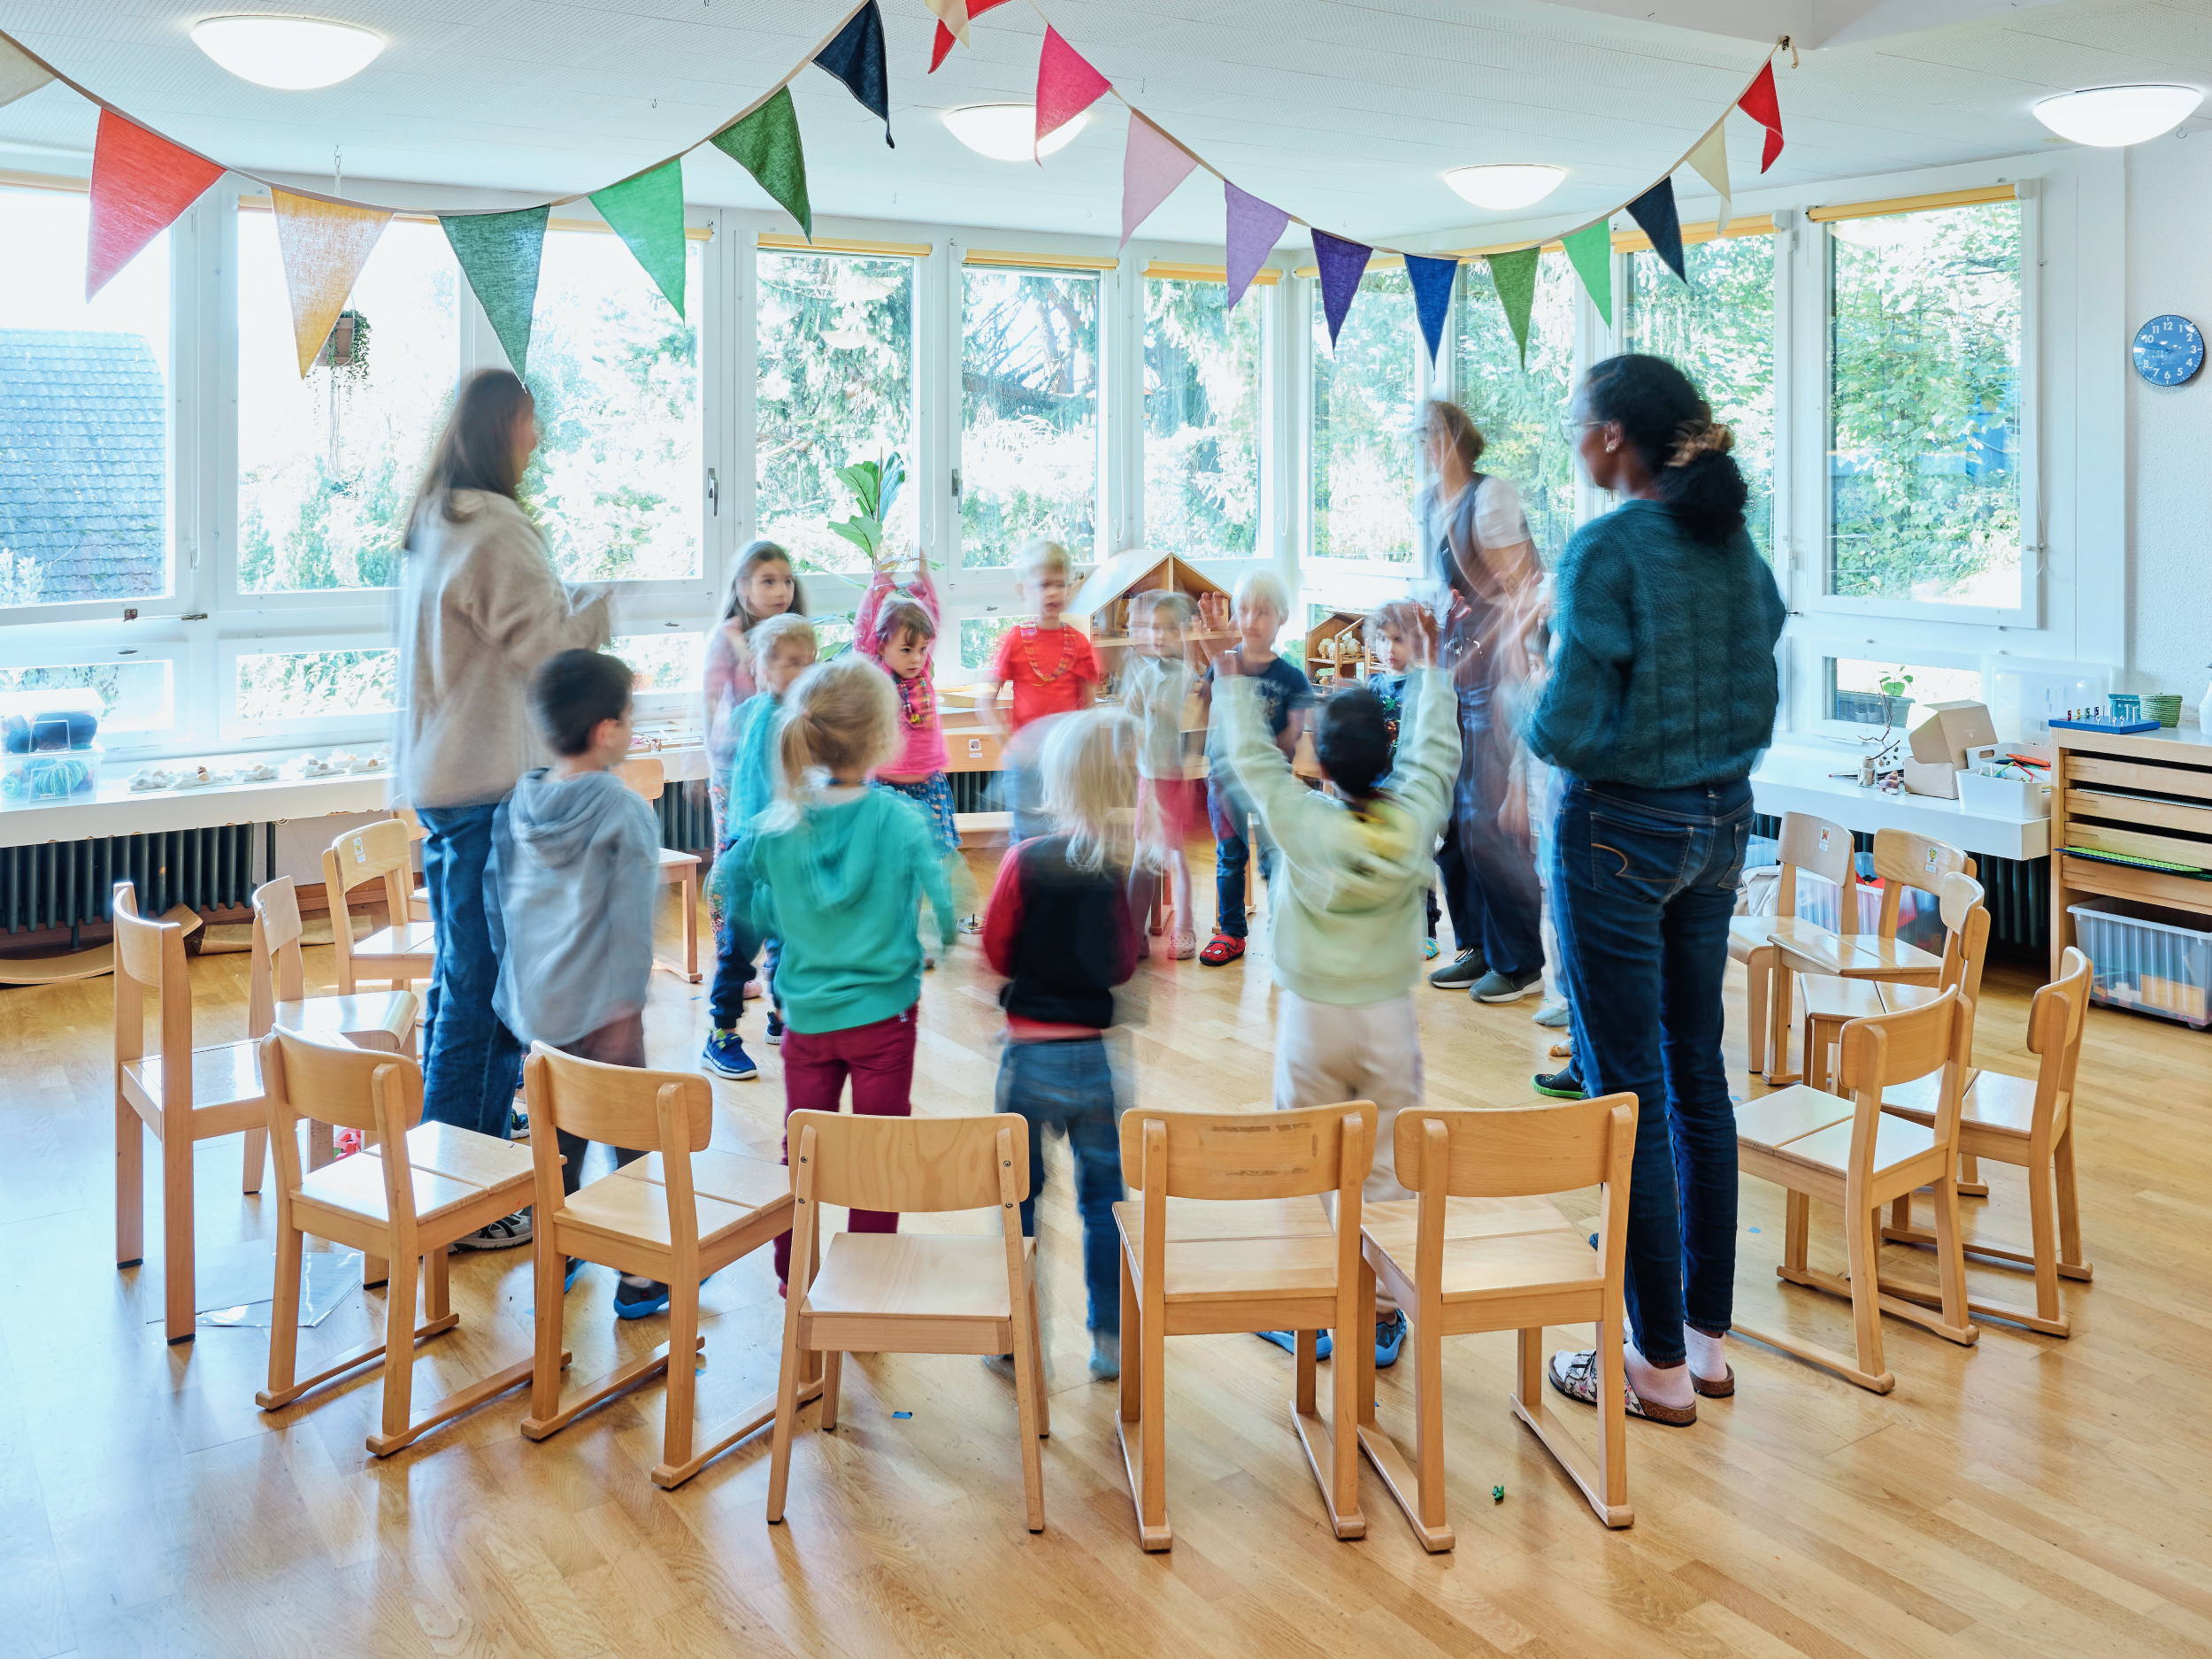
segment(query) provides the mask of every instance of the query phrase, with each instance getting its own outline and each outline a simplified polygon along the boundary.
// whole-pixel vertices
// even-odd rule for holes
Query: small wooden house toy
[[[1120,657],[1131,646],[1132,605],[1141,595],[1163,589],[1185,594],[1195,607],[1204,595],[1229,596],[1226,590],[1178,556],[1140,548],[1127,550],[1098,565],[1083,582],[1070,607],[1070,614],[1086,625],[1102,672],[1110,683],[1115,680]],[[1207,634],[1194,626],[1191,635],[1211,649],[1234,641],[1234,631]]]
[[[1304,647],[1304,672],[1318,690],[1361,683],[1375,668],[1365,641],[1365,613],[1339,611],[1331,613],[1307,632]]]

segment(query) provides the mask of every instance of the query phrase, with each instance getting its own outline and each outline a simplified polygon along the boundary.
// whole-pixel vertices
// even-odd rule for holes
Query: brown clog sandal
[[[1690,1376],[1694,1390],[1699,1395],[1714,1398],[1724,1398],[1732,1396],[1735,1391],[1735,1380],[1732,1367],[1724,1367],[1724,1377],[1717,1380],[1709,1380],[1699,1377],[1693,1371]]]
[[[1595,1351],[1562,1352],[1553,1355],[1547,1371],[1553,1388],[1578,1402],[1595,1406],[1598,1367]],[[1688,1426],[1696,1423],[1697,1410],[1694,1402],[1687,1407],[1675,1408],[1644,1401],[1625,1382],[1624,1386],[1626,1415],[1671,1426]]]

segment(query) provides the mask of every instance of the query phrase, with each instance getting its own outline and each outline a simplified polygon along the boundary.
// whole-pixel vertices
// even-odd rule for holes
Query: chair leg
[[[1033,1325],[1034,1302],[1024,1286],[1012,1286],[1012,1349],[1016,1376],[1016,1394],[1027,1528],[1032,1533],[1041,1532],[1045,1526],[1041,1463],[1037,1406],[1040,1386],[1039,1348]]]
[[[143,1150],[146,1128],[135,1110],[118,1089],[115,1095],[115,1197],[116,1259],[119,1268],[140,1264],[143,1256]]]
[[[1880,1318],[1876,1206],[1861,1201],[1854,1192],[1845,1215],[1851,1303],[1855,1320],[1856,1366],[1862,1374],[1880,1378],[1885,1372]]]
[[[1809,1198],[1805,1194],[1793,1190],[1786,1194],[1786,1217],[1783,1277],[1801,1279],[1809,1264]]]
[[[169,1123],[161,1141],[164,1184],[164,1233],[166,1340],[173,1344],[193,1338],[196,1285],[193,1171],[193,1145],[183,1120],[187,1112],[180,1110]]]
[[[1747,987],[1746,1039],[1747,1071],[1759,1073],[1766,1069],[1770,982],[1778,953],[1770,946],[1751,951],[1746,961]]]
[[[698,908],[699,899],[698,866],[695,863],[685,876],[681,887],[682,918],[685,975],[688,983],[700,983]]]
[[[2053,1148],[2056,1191],[2056,1214],[2059,1246],[2058,1269],[2062,1277],[2087,1280],[2093,1278],[2093,1267],[2084,1257],[2079,1225],[2074,1149],[2074,1131],[2070,1121]]]
[[[1598,1345],[1601,1435],[1598,1459],[1600,1480],[1609,1525],[1621,1524],[1613,1516],[1625,1514],[1628,1505],[1626,1459],[1624,1333],[1617,1323],[1598,1321],[1594,1334]],[[1539,1355],[1536,1385],[1541,1382],[1541,1331],[1523,1333]]]
[[[1790,1034],[1793,1024],[1793,1000],[1795,980],[1794,972],[1780,964],[1778,953],[1778,963],[1770,978],[1770,1011],[1766,1080],[1771,1086],[1794,1080],[1788,1071]]]
[[[275,1248],[275,1279],[272,1308],[267,1393],[262,1402],[281,1396],[292,1388],[296,1374],[296,1352],[303,1240],[300,1231],[281,1222]]]
[[[780,1369],[776,1417],[772,1433],[771,1468],[765,1516],[768,1525],[778,1525],[783,1520],[788,1482],[790,1456],[796,1418],[800,1356],[795,1320],[788,1325]],[[792,1294],[799,1294],[795,1286]]]
[[[242,1192],[250,1194],[258,1194],[262,1188],[267,1147],[267,1129],[257,1127],[244,1131],[242,1178]]]
[[[1954,1164],[1934,1185],[1938,1261],[1943,1322],[1950,1329],[1937,1332],[1953,1340],[1971,1343],[1979,1333],[1970,1322],[1964,1271],[1964,1256]]]
[[[1987,1197],[1989,1189],[1986,1181],[1980,1177],[1978,1170],[1978,1158],[1971,1153],[1962,1153],[1959,1157],[1956,1180],[1957,1191],[1962,1197]]]
[[[1041,1328],[1037,1302],[1034,1263],[1029,1270],[1027,1291],[1033,1386],[1036,1413],[1036,1433],[1039,1438],[1048,1438],[1050,1431],[1048,1394],[1041,1347]]]
[[[1294,1410],[1302,1416],[1313,1416],[1317,1409],[1317,1332],[1300,1330],[1293,1333],[1294,1363]]]
[[[1141,1328],[1141,1470],[1140,1524],[1142,1535],[1168,1532],[1164,1495],[1165,1448],[1164,1444],[1164,1331],[1150,1321]]]
[[[1416,1350],[1417,1480],[1421,1526],[1431,1534],[1446,1532],[1446,1486],[1443,1445],[1440,1307],[1431,1292],[1430,1303],[1414,1323],[1411,1336]]]
[[[410,1256],[393,1261],[387,1296],[387,1327],[381,1405],[381,1434],[375,1438],[388,1442],[403,1435],[409,1425],[411,1410],[411,1382],[414,1356],[413,1332],[419,1259]]]
[[[562,1372],[560,1360],[565,1337],[565,1297],[562,1286],[565,1263],[556,1240],[543,1233],[534,1233],[535,1335],[530,1411],[524,1428],[550,1421],[560,1410],[562,1396]]]
[[[833,1432],[837,1427],[843,1351],[833,1349],[821,1352],[821,1407],[818,1427],[823,1432]]]
[[[2038,1317],[2045,1321],[2060,1322],[2064,1317],[2059,1296],[2057,1219],[2055,1190],[2055,1171],[2047,1165],[2032,1165],[2026,1171]]]
[[[668,1362],[665,1375],[663,1465],[669,1472],[691,1461],[695,1436],[696,1341],[699,1316],[699,1282],[687,1276],[670,1286]]]
[[[1139,1310],[1125,1248],[1118,1253],[1119,1263],[1119,1327],[1124,1339],[1118,1387],[1118,1418],[1124,1424],[1140,1420],[1143,1370],[1143,1341],[1129,1341],[1132,1333],[1138,1332]]]
[[[449,1256],[444,1249],[434,1249],[424,1256],[425,1274],[425,1317],[426,1323],[434,1323],[446,1317],[450,1311],[449,1291]]]

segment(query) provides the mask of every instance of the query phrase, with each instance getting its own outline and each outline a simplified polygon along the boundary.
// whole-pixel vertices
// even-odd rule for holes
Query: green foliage
[[[860,548],[873,566],[879,564],[878,552],[884,540],[885,525],[905,477],[902,458],[895,452],[884,463],[863,462],[838,469],[834,476],[852,491],[859,511],[850,518],[829,523],[829,530]]]
[[[236,695],[238,718],[249,723],[287,718],[317,718],[389,712],[396,705],[396,651],[387,649],[250,655],[239,657]]]
[[[1901,665],[1895,671],[1882,673],[1877,682],[1885,697],[1896,698],[1904,697],[1914,682],[1914,677]]]
[[[1225,283],[1150,280],[1146,284],[1144,471],[1145,542],[1149,547],[1198,557],[1248,556],[1256,549],[1259,515],[1260,331],[1257,303],[1227,308]]]
[[[1078,562],[1087,558],[1095,537],[1098,394],[1097,320],[1098,279],[1087,273],[981,270],[964,273],[962,495],[962,564],[970,566],[1004,566],[1022,541],[1039,534],[1063,543]]]
[[[1313,551],[1317,556],[1407,562],[1412,557],[1413,498],[1416,487],[1415,353],[1423,349],[1407,274],[1402,270],[1369,272],[1332,349],[1319,307],[1315,307],[1312,389],[1312,493]]]

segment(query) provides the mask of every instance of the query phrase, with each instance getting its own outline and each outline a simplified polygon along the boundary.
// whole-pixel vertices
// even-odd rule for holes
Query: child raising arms
[[[890,673],[898,698],[900,745],[896,755],[875,772],[874,781],[913,801],[928,818],[940,856],[956,852],[962,844],[955,824],[952,795],[945,771],[949,757],[941,733],[932,661],[940,610],[924,555],[918,553],[915,577],[902,592],[895,584],[892,568],[879,566],[855,616],[855,648]]]

